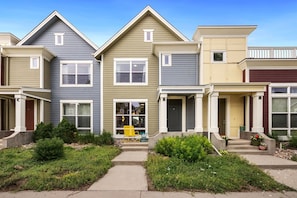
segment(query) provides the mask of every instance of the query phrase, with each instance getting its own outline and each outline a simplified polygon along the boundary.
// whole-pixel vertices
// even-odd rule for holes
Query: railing
[[[297,58],[297,47],[248,47],[248,58],[274,59],[284,59]]]

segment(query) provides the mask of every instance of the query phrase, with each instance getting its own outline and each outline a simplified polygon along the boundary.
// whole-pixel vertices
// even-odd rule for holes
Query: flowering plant
[[[250,140],[251,138],[251,145],[258,146],[259,146],[262,141],[263,141],[263,137],[258,134],[257,134],[253,136],[251,136]]]

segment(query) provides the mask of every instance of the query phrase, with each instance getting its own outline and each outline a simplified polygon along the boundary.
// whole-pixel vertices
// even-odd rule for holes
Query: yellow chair
[[[124,138],[130,140],[128,139],[132,138],[130,139],[135,138],[135,130],[133,125],[125,125],[124,128]]]

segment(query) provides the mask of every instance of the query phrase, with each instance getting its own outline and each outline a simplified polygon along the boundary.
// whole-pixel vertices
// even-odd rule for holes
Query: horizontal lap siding
[[[155,133],[158,129],[158,112],[157,89],[159,84],[158,80],[159,76],[159,61],[157,57],[152,54],[152,43],[144,42],[144,34],[143,29],[154,29],[153,37],[155,42],[166,41],[177,41],[176,37],[174,36],[151,16],[147,16],[140,21],[140,22],[136,24],[104,54],[104,64],[103,68],[104,72],[104,96],[104,128],[108,131],[113,131],[114,118],[113,99],[148,99],[148,132],[151,134]],[[148,58],[148,85],[142,86],[114,86],[114,58]]]
[[[51,118],[52,122],[56,125],[60,122],[61,115],[60,114],[60,100],[93,100],[93,132],[97,133],[100,132],[100,68],[99,64],[92,55],[95,51],[92,47],[60,20],[58,20],[53,23],[47,27],[46,31],[41,33],[37,33],[38,37],[34,38],[34,42],[28,44],[37,45],[44,45],[48,49],[54,54],[56,55],[56,58],[52,60],[50,67],[50,74],[44,74],[51,76],[51,87],[52,91],[51,110]],[[80,60],[93,61],[93,87],[60,87],[60,61],[64,60]],[[54,33],[64,33],[64,46],[56,46]]]
[[[198,85],[198,68],[198,55],[196,54],[172,54],[172,66],[162,66],[161,69],[161,85]]]
[[[40,88],[40,79],[39,77],[40,75],[40,70],[38,69],[30,69],[30,57],[26,57],[22,58],[12,57],[14,58],[9,58],[9,85],[12,86],[24,86]]]
[[[250,82],[262,82],[281,83],[292,83],[297,82],[297,70],[250,70]],[[268,100],[269,96],[268,92],[265,92],[264,97],[264,105],[263,109],[264,117],[263,122],[265,130],[265,132],[268,132],[268,115],[269,111],[268,110]],[[268,87],[267,85],[267,89],[268,91]]]

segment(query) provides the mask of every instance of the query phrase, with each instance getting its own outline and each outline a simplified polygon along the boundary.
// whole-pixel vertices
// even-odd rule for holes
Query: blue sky
[[[257,29],[249,36],[249,46],[297,46],[297,0],[210,0],[150,0],[110,0],[106,1],[92,0],[14,0],[10,1],[6,0],[1,2],[0,23],[0,32],[10,32],[22,39],[28,33],[53,11],[56,10],[61,14],[80,31],[95,43],[100,46],[112,36],[135,16],[144,8],[149,5],[187,37],[191,40],[196,28],[200,25],[258,25]]]

